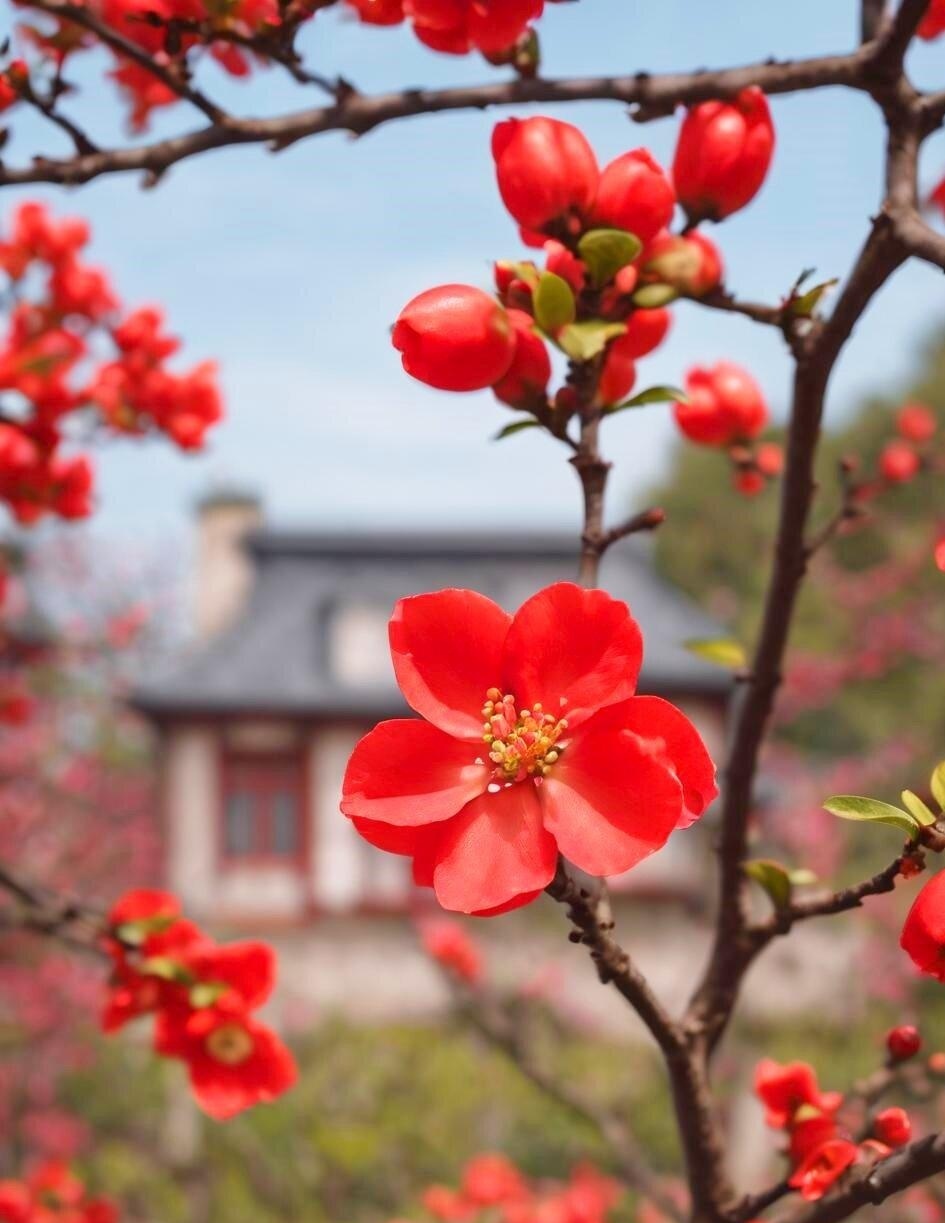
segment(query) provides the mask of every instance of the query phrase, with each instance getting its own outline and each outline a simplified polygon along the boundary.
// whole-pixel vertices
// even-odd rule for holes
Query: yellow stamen
[[[531,709],[516,710],[515,697],[490,687],[481,713],[485,719],[483,739],[489,748],[489,758],[495,766],[494,775],[497,781],[507,784],[529,778],[542,778],[560,757],[563,745],[558,742],[567,729],[567,721],[544,712],[541,702],[535,702]]]

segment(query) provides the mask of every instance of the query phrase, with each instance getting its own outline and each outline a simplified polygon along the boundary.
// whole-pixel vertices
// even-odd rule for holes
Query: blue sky
[[[143,191],[132,177],[99,181],[75,191],[28,191],[91,220],[95,231],[93,257],[110,268],[127,303],[160,302],[186,341],[185,359],[218,358],[230,415],[204,458],[184,458],[162,443],[109,445],[100,458],[100,530],[116,535],[166,539],[183,533],[192,499],[214,481],[233,481],[262,491],[273,520],[316,527],[418,525],[575,526],[578,492],[560,446],[532,434],[491,445],[487,438],[511,416],[486,393],[460,396],[434,392],[407,378],[389,342],[388,327],[405,301],[424,288],[454,279],[489,287],[491,261],[523,250],[495,190],[488,144],[495,113],[436,116],[389,125],[357,141],[336,133],[310,140],[273,157],[254,147],[221,151],[174,168],[157,190]],[[831,91],[772,100],[779,142],[770,180],[750,208],[715,230],[727,262],[729,286],[741,295],[776,301],[804,266],[815,265],[825,279],[846,270],[877,203],[880,177],[879,121],[867,98]],[[547,6],[541,28],[546,76],[601,74],[709,66],[849,48],[855,36],[858,4],[850,0],[794,0],[790,5],[728,0],[582,0]],[[406,29],[366,29],[330,11],[319,14],[305,35],[312,62],[325,72],[340,72],[365,91],[473,82],[500,75],[480,60],[439,56],[419,46]],[[918,265],[901,274],[861,325],[833,383],[830,413],[835,420],[860,393],[888,387],[906,375],[920,339],[941,317],[942,275]],[[678,308],[670,342],[640,365],[640,385],[680,381],[688,365],[727,357],[749,366],[763,383],[776,417],[783,414],[790,371],[778,337],[749,323],[687,305]],[[613,503],[616,512],[639,498],[665,463],[676,438],[665,408],[655,408],[610,422],[605,446],[616,463]],[[603,161],[642,143],[669,162],[678,121],[634,126],[617,104],[589,103],[550,111],[582,126]],[[250,85],[229,82],[210,67],[204,82],[221,100],[249,114],[317,104],[318,95],[261,72]],[[113,90],[92,59],[75,77],[87,84],[78,110],[101,137],[119,135]],[[915,49],[912,65],[918,82],[941,82],[945,42]],[[929,183],[945,164],[945,141],[931,141],[923,173]],[[33,152],[40,135],[25,124],[11,146],[10,159]],[[183,108],[155,125],[155,133],[201,121]],[[57,135],[42,132],[43,151],[58,151]]]

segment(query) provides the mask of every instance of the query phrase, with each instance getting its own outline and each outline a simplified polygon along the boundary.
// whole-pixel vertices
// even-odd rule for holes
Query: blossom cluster
[[[335,5],[367,25],[392,26],[408,21],[416,37],[432,50],[457,56],[477,51],[495,65],[509,64],[523,75],[533,75],[538,65],[538,49],[531,23],[542,15],[545,0],[289,0],[237,0],[223,5],[206,0],[93,0],[88,6],[98,21],[153,60],[155,71],[114,43],[105,43],[114,63],[108,72],[128,103],[131,129],[146,129],[153,111],[180,103],[198,58],[206,54],[233,78],[247,78],[256,66],[285,61],[285,48],[298,28],[313,18],[318,10]],[[69,18],[38,13],[36,18],[19,26],[22,41],[40,56],[36,65],[16,58],[0,74],[0,112],[42,88],[47,64],[61,74],[66,61],[77,53],[100,47],[103,41]],[[29,11],[29,0],[17,0]]]
[[[40,1165],[23,1179],[0,1179],[0,1223],[117,1223],[118,1210],[112,1201],[105,1197],[88,1197],[84,1183],[61,1161],[48,1161]]]
[[[844,1125],[839,1116],[845,1100],[840,1093],[821,1091],[813,1068],[803,1061],[782,1065],[766,1058],[756,1067],[755,1090],[765,1108],[765,1119],[768,1125],[785,1133],[787,1140],[786,1152],[791,1168],[787,1183],[809,1201],[817,1200],[854,1165],[872,1163],[885,1158],[896,1148],[909,1142],[911,1134],[911,1120],[903,1108],[895,1107],[885,1108],[870,1116],[866,1137],[855,1138],[850,1127]]]
[[[101,1022],[105,1032],[114,1032],[136,1017],[154,1015],[154,1048],[159,1055],[182,1060],[187,1067],[194,1096],[202,1109],[217,1120],[224,1120],[257,1103],[273,1100],[294,1084],[298,1073],[292,1056],[274,1032],[256,1018],[255,1012],[268,1000],[275,982],[275,955],[267,944],[249,941],[220,946],[194,924],[181,916],[178,898],[163,892],[139,888],[124,895],[109,912],[107,946],[113,962]]]
[[[586,1163],[573,1168],[568,1181],[541,1182],[527,1179],[512,1162],[500,1154],[483,1154],[469,1161],[464,1170],[458,1188],[438,1184],[428,1187],[422,1195],[421,1201],[428,1214],[441,1223],[472,1223],[476,1220],[497,1220],[501,1223],[606,1223],[609,1214],[621,1198],[621,1186]]]
[[[134,435],[159,430],[186,451],[201,448],[208,430],[223,417],[214,364],[205,361],[184,373],[173,373],[165,363],[179,349],[179,341],[165,332],[161,312],[151,307],[125,312],[103,270],[84,261],[83,253],[90,237],[88,225],[75,218],[54,219],[43,204],[28,201],[18,207],[0,241],[0,265],[11,306],[7,332],[0,341],[0,497],[21,524],[32,524],[47,513],[70,519],[88,517],[93,507],[93,468],[86,455],[65,455],[61,449],[70,428],[84,419],[112,433]]]
[[[560,438],[575,415],[590,411],[606,414],[672,394],[631,396],[637,378],[636,364],[663,344],[671,325],[670,303],[678,296],[701,297],[719,288],[724,270],[716,245],[693,225],[704,220],[719,221],[746,205],[762,186],[773,153],[774,131],[764,94],[752,86],[730,100],[705,102],[689,109],[681,127],[671,175],[643,147],[626,152],[601,168],[593,149],[577,127],[552,118],[507,119],[493,129],[492,147],[499,193],[525,244],[543,251],[543,260],[498,261],[495,265],[495,297],[470,285],[450,284],[427,290],[408,303],[397,319],[391,336],[407,373],[435,388],[461,392],[491,388],[500,403],[527,413]],[[698,443],[730,449],[739,489],[755,493],[781,470],[780,450],[754,444],[769,420],[762,391],[747,372],[727,361],[710,368],[692,370],[674,415],[684,436]],[[550,392],[553,350],[569,359],[571,374],[555,394]],[[678,203],[690,222],[679,234],[670,231]]]
[[[389,630],[394,673],[406,701],[421,718],[383,721],[357,743],[345,772],[341,808],[364,838],[381,849],[412,858],[415,883],[432,888],[443,908],[487,917],[533,902],[554,877],[559,854],[589,873],[603,877],[623,873],[660,848],[676,829],[691,826],[716,796],[715,768],[696,729],[681,711],[660,697],[635,695],[643,648],[641,633],[627,606],[603,591],[560,582],[537,592],[512,617],[489,598],[470,590],[449,589],[402,599],[395,607]]]

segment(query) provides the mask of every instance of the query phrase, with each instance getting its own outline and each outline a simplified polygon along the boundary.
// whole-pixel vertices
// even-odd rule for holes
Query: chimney
[[[261,500],[253,494],[235,489],[218,489],[203,497],[197,504],[197,540],[195,618],[198,638],[205,639],[217,635],[231,625],[242,610],[252,584],[254,575],[253,565],[243,546],[246,536],[260,526],[263,520]]]

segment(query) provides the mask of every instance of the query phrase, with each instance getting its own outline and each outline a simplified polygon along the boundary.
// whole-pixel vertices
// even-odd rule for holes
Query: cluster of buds
[[[928,449],[937,431],[938,425],[935,413],[926,405],[916,402],[910,402],[903,405],[898,411],[895,424],[897,437],[886,444],[879,457],[879,474],[886,485],[909,483],[928,465]]]
[[[433,387],[455,391],[492,389],[501,403],[528,413],[557,436],[564,436],[572,416],[590,411],[607,413],[631,404],[637,361],[653,352],[664,340],[672,323],[668,307],[677,296],[700,298],[721,286],[723,260],[713,242],[691,226],[681,233],[670,232],[678,199],[692,216],[721,219],[749,201],[761,185],[773,150],[773,129],[764,96],[752,88],[731,101],[700,104],[686,115],[671,179],[646,148],[628,151],[601,168],[590,144],[574,125],[546,117],[505,120],[493,129],[492,148],[500,196],[526,244],[543,251],[543,260],[499,261],[495,266],[496,297],[471,286],[450,283],[427,291],[410,301],[396,321],[392,337],[407,373]],[[723,364],[707,376],[723,384],[715,423],[706,431],[711,412],[703,392],[694,411],[676,410],[686,435],[717,445],[740,445],[738,463],[745,489],[776,474],[778,464],[770,448],[757,456],[744,450],[768,420],[765,402],[747,374],[737,388]],[[551,394],[552,355],[555,348],[570,362],[566,384]],[[674,398],[647,393],[646,402]],[[696,173],[710,163],[715,174]]]
[[[292,1056],[273,1031],[254,1016],[270,995],[275,981],[275,956],[268,945],[254,941],[219,946],[194,924],[183,918],[176,896],[143,888],[125,894],[109,912],[106,945],[113,962],[101,1023],[105,1032],[114,1032],[131,1020],[146,1015],[154,1015],[154,1049],[160,1056],[181,1059],[187,1067],[194,1096],[202,1109],[217,1120],[224,1120],[253,1105],[276,1098],[292,1086],[298,1076]]]
[[[494,65],[509,64],[523,75],[533,76],[538,66],[537,41],[530,23],[542,15],[545,0],[346,0],[364,23],[389,26],[408,20],[416,37],[425,45],[439,52],[462,56],[476,50]]]
[[[24,1178],[0,1180],[0,1223],[117,1223],[118,1211],[114,1203],[106,1198],[88,1196],[83,1182],[75,1176],[67,1165],[59,1161],[48,1161],[38,1166]]]
[[[421,926],[420,933],[423,947],[427,954],[443,968],[451,977],[469,986],[475,986],[481,982],[484,971],[483,957],[478,943],[456,922],[445,919],[427,921]]]
[[[124,313],[104,271],[85,262],[81,255],[89,240],[88,225],[77,219],[54,220],[41,203],[20,204],[0,245],[0,266],[13,304],[6,334],[0,341],[0,496],[20,523],[30,524],[49,513],[68,519],[85,518],[92,510],[93,470],[86,456],[65,456],[60,449],[68,427],[80,415],[119,433],[162,432],[183,449],[200,449],[208,430],[223,417],[214,365],[206,362],[181,375],[168,370],[165,363],[180,343],[162,332],[163,320],[158,310],[145,309]]]
[[[604,1223],[622,1196],[620,1186],[588,1164],[582,1164],[573,1169],[567,1181],[534,1182],[526,1178],[510,1160],[500,1154],[484,1154],[473,1159],[466,1165],[458,1188],[440,1184],[429,1186],[422,1195],[422,1203],[429,1215],[443,1223],[473,1223],[478,1220],[491,1220],[503,1223]]]
[[[768,1125],[785,1133],[788,1141],[785,1153],[791,1165],[788,1184],[810,1202],[817,1200],[855,1165],[874,1163],[887,1157],[910,1140],[912,1129],[910,1118],[903,1108],[889,1107],[871,1114],[865,1128],[866,1137],[854,1138],[851,1128],[841,1121],[840,1114],[845,1102],[841,1093],[820,1091],[814,1068],[803,1061],[782,1065],[766,1058],[756,1066],[755,1090],[765,1109],[765,1120]]]

